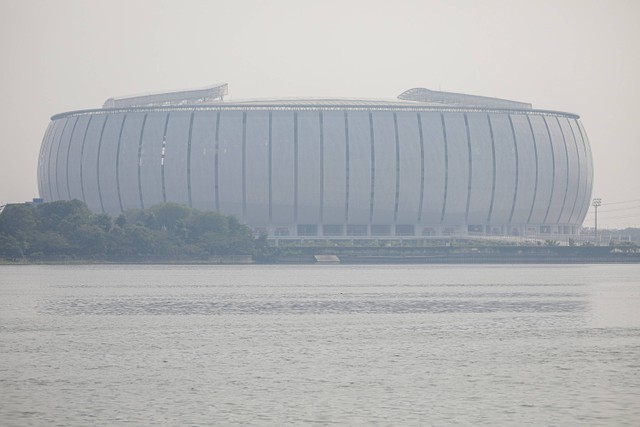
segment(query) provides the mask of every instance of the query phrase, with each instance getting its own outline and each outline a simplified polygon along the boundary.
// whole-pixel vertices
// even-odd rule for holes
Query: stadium
[[[289,239],[425,238],[431,236],[545,236],[577,234],[588,210],[593,180],[592,158],[587,136],[577,114],[534,109],[528,103],[417,88],[406,91],[393,100],[335,99],[227,100],[226,83],[201,89],[108,99],[102,108],[62,113],[53,116],[44,136],[38,162],[39,195],[45,201],[80,199],[95,212],[116,214],[169,201],[234,216],[258,233],[267,233],[270,238]]]

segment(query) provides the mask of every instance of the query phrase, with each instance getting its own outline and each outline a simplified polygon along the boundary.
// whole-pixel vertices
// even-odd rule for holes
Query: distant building
[[[171,201],[200,209],[232,214],[258,232],[281,238],[370,238],[457,235],[548,235],[577,233],[588,210],[593,178],[591,151],[586,133],[576,114],[532,109],[530,104],[493,98],[432,91],[420,88],[408,90],[396,100],[335,99],[306,99],[223,101],[227,84],[197,90],[108,99],[104,108],[69,112],[53,116],[42,142],[38,170],[40,196],[44,201],[81,199],[94,211],[113,214]]]

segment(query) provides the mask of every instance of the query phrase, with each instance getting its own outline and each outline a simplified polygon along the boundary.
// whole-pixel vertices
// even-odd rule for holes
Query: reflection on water
[[[640,266],[591,266],[179,266],[0,266],[0,420],[3,425],[90,425],[148,424],[234,425],[329,424],[458,425],[533,424],[639,425],[640,417]]]
[[[263,295],[262,298],[246,300],[223,298],[212,299],[205,297],[194,299],[155,298],[151,299],[145,297],[135,298],[109,299],[97,301],[82,299],[65,299],[47,302],[41,311],[48,314],[69,315],[200,315],[251,314],[256,315],[307,314],[378,314],[461,313],[523,312],[530,313],[573,312],[585,310],[586,304],[583,300],[515,300],[441,299],[427,295],[413,299],[389,298],[385,295],[368,295],[366,299],[321,299],[293,298],[274,300],[272,295]]]

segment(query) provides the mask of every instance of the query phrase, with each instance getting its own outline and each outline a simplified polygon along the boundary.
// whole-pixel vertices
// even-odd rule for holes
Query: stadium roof
[[[115,98],[109,98],[100,109],[93,109],[70,111],[54,115],[52,119],[74,115],[92,114],[102,112],[160,111],[181,109],[194,110],[239,110],[243,111],[256,110],[324,110],[425,111],[477,112],[503,111],[508,110],[530,114],[548,114],[579,118],[576,114],[559,111],[533,109],[531,104],[509,100],[447,92],[432,91],[424,88],[415,88],[407,90],[394,99],[336,98],[297,98],[275,99],[248,99],[226,100],[222,97],[228,93],[228,83],[222,83],[203,88]]]
[[[110,98],[105,101],[102,108],[117,108],[128,107],[151,106],[161,106],[208,103],[214,101],[223,99],[223,96],[228,94],[228,83],[220,83],[202,88],[156,93]]]
[[[397,99],[413,101],[423,102],[445,106],[493,108],[514,109],[532,109],[532,104],[503,99],[449,92],[434,91],[424,88],[412,88],[399,95]]]
[[[222,103],[226,105],[272,105],[276,104],[284,106],[356,106],[377,106],[404,107],[409,106],[479,108],[510,109],[532,109],[531,104],[495,98],[448,92],[433,91],[425,88],[415,88],[407,90],[398,96],[397,100],[363,99],[307,98],[273,99],[251,99],[228,101],[224,101],[223,97],[228,94],[228,83],[221,83],[202,88],[111,98],[107,99],[102,108],[118,108],[156,106],[195,105],[199,104],[218,105]]]

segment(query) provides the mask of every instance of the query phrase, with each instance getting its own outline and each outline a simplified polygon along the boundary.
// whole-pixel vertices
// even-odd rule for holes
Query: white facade
[[[207,105],[138,107],[79,111],[54,116],[45,134],[39,160],[38,178],[40,194],[45,201],[80,199],[94,211],[112,214],[171,201],[200,209],[232,214],[257,231],[267,231],[270,236],[309,237],[422,236],[460,234],[572,234],[581,225],[589,207],[593,177],[591,153],[586,133],[575,114],[526,109],[510,110],[435,106],[413,101],[299,101],[213,102]]]

